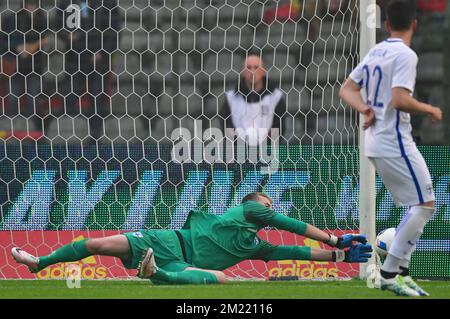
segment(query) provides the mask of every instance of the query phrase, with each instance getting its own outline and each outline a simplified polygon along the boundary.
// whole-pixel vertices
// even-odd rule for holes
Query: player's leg
[[[435,211],[434,206],[434,196],[431,178],[425,162],[421,154],[418,152],[407,157],[392,159],[376,159],[372,160],[376,167],[388,190],[389,190],[397,204],[411,207],[396,229],[396,235],[381,270],[382,282],[385,281],[392,284],[398,274],[406,275],[406,284],[411,287],[422,295],[428,294],[415,284],[409,276],[409,263],[412,254],[427,222],[431,219]]]
[[[183,272],[194,271],[205,273],[209,273],[215,276],[219,284],[220,283],[225,283],[229,281],[230,279],[229,277],[225,275],[225,273],[221,271],[215,270],[202,269],[193,267],[187,267]]]
[[[165,267],[161,268],[157,268],[151,279],[154,283],[165,284],[214,284],[225,283],[229,280],[223,272],[219,271],[203,269],[192,267],[188,267],[181,271],[168,271],[164,269]]]
[[[412,206],[396,229],[396,233],[388,255],[382,268],[382,270],[393,273],[406,272],[408,271],[411,256],[422,233],[426,224],[432,217],[435,210],[434,208],[427,206]]]
[[[415,250],[416,249],[416,245],[414,245],[414,246],[410,253],[404,257],[400,263],[400,270],[399,274],[403,279],[407,286],[408,286],[416,291],[422,296],[429,296],[429,293],[427,292],[418,285],[413,279],[410,275],[409,270],[409,266],[411,259],[412,254]]]
[[[417,206],[411,207],[397,228],[395,237],[385,261],[381,269],[382,277],[389,279],[395,277],[397,273],[401,275],[405,284],[416,291],[422,296],[426,296],[430,295],[416,284],[409,274],[409,266],[412,255],[416,248],[416,244],[423,232],[425,226],[432,217],[435,211],[434,206],[434,201]]]
[[[30,271],[35,272],[39,271],[51,265],[61,262],[71,262],[80,260],[93,255],[101,255],[117,257],[123,259],[129,258],[131,253],[127,238],[123,235],[117,235],[101,238],[85,239],[68,244],[61,247],[50,254],[45,256],[35,257],[16,247],[12,249],[12,255],[17,262],[24,264],[29,267]]]
[[[226,275],[221,271],[202,269],[194,267],[182,261],[174,261],[164,265],[163,267],[157,267],[153,253],[153,249],[149,248],[140,263],[138,269],[138,276],[141,278],[148,278],[155,284],[213,284],[224,283],[228,280]]]

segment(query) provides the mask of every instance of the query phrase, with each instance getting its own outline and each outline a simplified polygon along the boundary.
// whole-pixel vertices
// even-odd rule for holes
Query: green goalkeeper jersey
[[[220,216],[210,214],[200,211],[191,212],[181,232],[185,240],[191,265],[195,267],[214,270],[223,270],[240,262],[247,259],[264,259],[264,255],[271,251],[275,246],[258,238],[257,232],[268,225],[303,235],[307,227],[305,223],[285,216],[274,211],[255,201],[248,201],[242,204],[227,210],[224,215]]]

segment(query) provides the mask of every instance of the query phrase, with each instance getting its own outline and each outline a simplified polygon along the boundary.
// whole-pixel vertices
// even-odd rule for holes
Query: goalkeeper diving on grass
[[[201,211],[191,211],[185,224],[180,230],[144,230],[100,238],[86,239],[63,246],[47,256],[36,257],[17,247],[12,249],[12,255],[17,262],[26,265],[34,273],[59,262],[74,262],[92,255],[102,255],[120,258],[126,269],[138,269],[137,277],[148,278],[155,284],[207,284],[224,283],[229,279],[222,271],[242,261],[250,259],[267,261],[276,260],[304,260],[361,263],[367,262],[371,256],[372,250],[364,235],[350,234],[337,237],[306,223],[275,212],[272,208],[272,199],[264,193],[254,192],[245,196],[240,205],[229,209],[221,216],[209,214]],[[258,231],[267,226],[292,232],[327,244],[338,249],[332,250],[319,249],[303,246],[279,246],[260,239],[257,235]]]

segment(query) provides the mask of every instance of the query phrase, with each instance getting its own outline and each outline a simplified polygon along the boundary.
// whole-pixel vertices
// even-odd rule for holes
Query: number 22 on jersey
[[[383,73],[381,67],[377,64],[371,71],[368,65],[364,65],[363,70],[365,75],[364,84],[367,96],[367,104],[373,107],[378,108],[384,108],[384,103],[379,100],[379,94],[381,85],[383,78]],[[369,85],[376,83],[374,87]],[[375,81],[373,83],[370,81]]]

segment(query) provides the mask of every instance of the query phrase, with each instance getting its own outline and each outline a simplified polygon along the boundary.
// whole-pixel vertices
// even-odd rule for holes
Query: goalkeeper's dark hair
[[[269,196],[262,192],[252,192],[254,193],[250,193],[245,196],[244,197],[241,202],[242,203],[244,203],[248,201],[258,201],[259,199],[259,197],[263,197],[269,199],[271,203],[272,201],[272,200]]]
[[[408,30],[411,25],[416,18],[416,5],[414,0],[390,0],[386,7],[386,17],[390,24],[393,31],[404,31]]]

